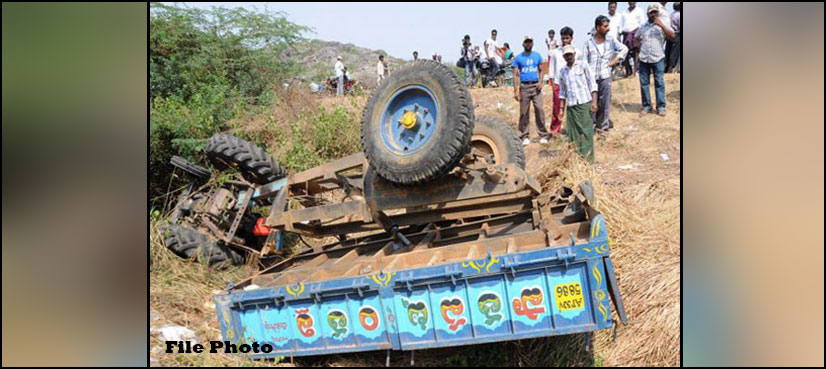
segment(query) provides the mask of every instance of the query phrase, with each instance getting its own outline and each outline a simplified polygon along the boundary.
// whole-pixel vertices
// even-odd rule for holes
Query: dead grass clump
[[[149,245],[150,261],[149,281],[150,285],[150,326],[178,325],[186,327],[194,331],[198,337],[198,341],[202,343],[212,340],[222,340],[212,299],[214,293],[225,288],[227,281],[237,281],[250,274],[254,270],[246,266],[226,271],[213,270],[199,263],[184,260],[168,251],[164,245],[161,222],[153,220],[150,224],[150,241]],[[205,353],[197,354],[168,354],[164,352],[166,346],[156,335],[150,335],[150,356],[154,361],[151,365],[168,366],[266,366],[273,361],[255,361],[240,355],[216,354]]]
[[[670,175],[659,175],[655,172],[647,174],[641,183],[628,186],[616,186],[605,183],[600,172],[573,153],[569,151],[544,165],[538,176],[545,191],[563,183],[573,185],[589,179],[594,186],[597,200],[596,207],[605,217],[611,241],[611,252],[621,293],[629,319],[628,326],[620,326],[617,341],[612,343],[610,331],[599,331],[595,336],[595,353],[609,365],[679,365],[680,323],[680,249],[679,243],[680,215],[679,180]]]

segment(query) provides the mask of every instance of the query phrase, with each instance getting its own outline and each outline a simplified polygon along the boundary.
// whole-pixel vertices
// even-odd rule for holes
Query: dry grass
[[[605,215],[611,240],[612,256],[629,321],[628,325],[620,327],[616,343],[612,342],[610,330],[595,333],[593,354],[584,352],[582,334],[444,349],[417,351],[416,366],[463,366],[496,365],[523,366],[679,366],[680,346],[680,118],[680,75],[666,75],[667,117],[652,115],[639,118],[639,84],[636,78],[614,82],[612,116],[616,128],[595,142],[596,163],[589,165],[566,149],[566,141],[556,140],[544,148],[534,142],[526,148],[527,170],[541,181],[546,189],[563,180],[572,184],[589,178],[594,185],[597,197],[597,208]],[[164,249],[153,222],[150,243],[152,266],[150,273],[150,309],[166,322],[183,325],[194,329],[201,340],[220,339],[214,310],[205,306],[214,290],[224,288],[227,280],[238,280],[252,271],[248,269],[231,272],[212,272],[196,264],[179,260]],[[239,129],[262,132],[275,123],[299,117],[309,108],[343,106],[359,117],[367,96],[360,96],[338,99],[333,97],[318,99],[299,95],[283,98],[270,113],[274,118],[259,117],[240,123]],[[512,99],[512,88],[472,89],[477,114],[495,115],[516,126],[519,105]],[[251,361],[224,355],[169,355],[152,353],[160,365],[272,365],[271,361]],[[296,358],[296,364],[312,366],[384,366],[384,352]],[[409,365],[410,353],[392,353],[391,366]],[[551,99],[545,93],[546,114],[550,113]],[[668,162],[660,158],[660,153],[668,154]],[[269,147],[276,152],[285,148]],[[617,168],[631,164],[631,169]],[[149,344],[158,346],[155,338]]]
[[[546,185],[561,180],[574,184],[589,178],[594,185],[598,200],[597,208],[605,215],[611,241],[612,255],[621,292],[629,318],[629,325],[620,327],[616,343],[611,341],[611,332],[600,332],[596,335],[595,351],[609,366],[679,366],[680,348],[680,158],[679,76],[669,75],[667,79],[668,115],[664,118],[652,115],[640,118],[638,114],[639,87],[636,79],[619,81],[614,87],[614,131],[596,143],[597,162],[592,166],[569,152],[556,159],[543,164],[538,176]],[[628,171],[617,166],[640,163]],[[664,161],[660,156],[661,152],[667,154],[670,160]]]
[[[211,270],[200,264],[181,259],[165,249],[160,223],[154,220],[150,224],[150,243],[149,247],[150,257],[150,315],[156,319],[150,319],[150,326],[162,326],[171,324],[184,326],[194,331],[200,343],[204,343],[210,340],[222,340],[211,296],[216,292],[226,287],[226,281],[237,281],[253,272],[251,268],[245,266],[241,268],[228,271],[219,271]],[[198,354],[165,354],[165,343],[154,335],[150,335],[150,357],[157,361],[150,364],[154,366],[268,366],[273,361],[258,361],[249,359],[239,355],[215,354],[204,353]]]

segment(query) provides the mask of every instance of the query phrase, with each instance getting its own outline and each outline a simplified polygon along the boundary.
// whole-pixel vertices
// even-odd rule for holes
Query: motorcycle
[[[334,76],[332,77],[327,77],[326,82],[326,90],[330,92],[330,94],[335,95],[337,90],[338,79]],[[346,94],[352,94],[357,83],[357,81],[353,79],[348,78],[344,77],[344,87],[343,92],[346,96]]]
[[[489,60],[483,59],[478,61],[477,68],[479,68],[482,85],[483,88],[488,87],[493,81],[493,87],[503,86],[505,78],[505,73],[511,66],[511,62],[509,61],[500,65],[498,70],[496,74],[492,76],[492,68]]]

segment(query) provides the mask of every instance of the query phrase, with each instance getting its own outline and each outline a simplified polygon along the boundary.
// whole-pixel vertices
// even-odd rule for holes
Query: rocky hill
[[[326,41],[315,39],[296,45],[286,56],[294,57],[304,65],[305,73],[301,76],[303,80],[318,82],[323,81],[326,77],[334,75],[334,66],[338,55],[343,56],[343,62],[352,76],[367,88],[373,88],[376,84],[376,67],[378,60],[378,55],[385,55],[385,59],[391,71],[404,64],[405,60],[400,59],[389,56],[384,50],[373,50],[356,46],[350,43],[342,43],[334,41]]]

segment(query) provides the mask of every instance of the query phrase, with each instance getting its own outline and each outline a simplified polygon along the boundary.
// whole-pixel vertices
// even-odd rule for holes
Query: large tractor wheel
[[[475,121],[475,126],[471,140],[471,150],[478,156],[482,156],[490,164],[501,165],[516,164],[523,169],[525,168],[525,156],[523,147],[514,129],[505,122],[500,119],[490,116],[478,116]]]
[[[212,239],[207,235],[187,226],[176,224],[172,224],[165,229],[165,243],[167,248],[177,255],[183,258],[196,260],[216,269],[223,269],[235,265],[241,265],[244,261],[244,256],[235,250],[227,246],[223,245]]]
[[[422,60],[393,73],[378,86],[372,95],[364,112],[361,138],[363,149],[369,163],[381,177],[398,184],[411,185],[433,180],[443,175],[455,167],[467,151],[474,126],[474,116],[473,103],[470,95],[459,79],[446,65],[430,60]]]
[[[205,151],[211,163],[218,169],[225,169],[231,166],[239,169],[243,177],[250,182],[256,184],[266,184],[286,176],[286,172],[271,155],[261,148],[252,143],[231,135],[220,133],[212,136],[209,140]]]

